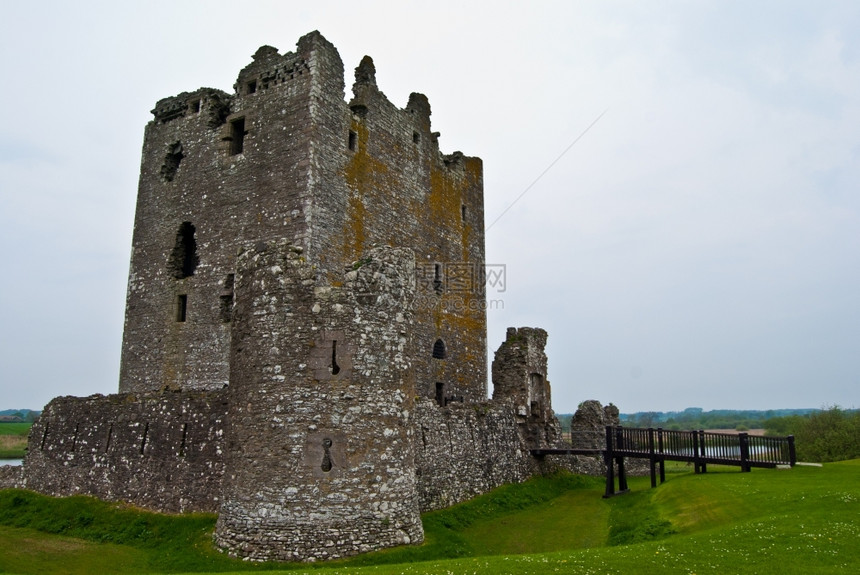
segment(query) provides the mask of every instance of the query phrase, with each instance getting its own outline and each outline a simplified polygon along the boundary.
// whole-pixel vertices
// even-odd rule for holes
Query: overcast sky
[[[485,2],[273,2],[199,1],[121,2],[1,0],[0,244],[3,248],[0,304],[0,408],[40,408],[54,396],[116,392],[128,266],[143,129],[157,100],[206,85],[230,92],[237,75],[261,44],[292,52],[299,37],[316,28],[340,50],[350,88],[354,70],[364,53],[374,57],[379,88],[400,108],[413,90],[428,95],[441,148],[483,158],[488,262],[507,265],[507,291],[488,293],[501,309],[490,311],[488,339],[491,357],[509,326],[539,326],[549,331],[549,373],[556,412],[571,412],[585,398],[615,403],[625,412],[648,410],[860,406],[860,32],[860,2],[841,2]]]

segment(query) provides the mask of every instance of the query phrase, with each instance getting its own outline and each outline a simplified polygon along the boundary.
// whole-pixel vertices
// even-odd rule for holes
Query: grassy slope
[[[571,477],[539,480],[522,486],[509,486],[460,507],[426,515],[427,545],[380,552],[350,562],[318,568],[301,567],[298,572],[329,573],[661,573],[815,573],[860,572],[860,464],[860,460],[811,468],[799,467],[792,470],[756,470],[747,474],[714,468],[706,475],[674,474],[659,489],[649,490],[647,477],[631,480],[632,493],[604,501],[599,479]],[[111,533],[124,523],[133,525],[113,540],[125,543],[105,546],[22,528],[0,528],[0,571],[35,573],[198,571],[244,570],[253,566],[231,561],[210,550],[211,516],[175,518],[139,513],[84,498],[54,499],[36,497],[51,504],[29,514],[31,527],[56,530],[65,521],[75,527],[75,514],[86,508],[94,519],[79,534]],[[40,507],[26,500],[12,507],[12,498],[35,497],[13,490],[0,492],[0,523],[23,522],[21,507]],[[97,525],[114,512],[120,514],[119,524]],[[488,555],[541,550],[555,551],[529,555]],[[64,512],[46,509],[71,500]],[[390,562],[358,568],[356,564]]]

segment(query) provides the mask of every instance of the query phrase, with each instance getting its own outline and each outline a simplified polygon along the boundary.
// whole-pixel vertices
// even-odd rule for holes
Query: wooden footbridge
[[[738,434],[706,432],[701,430],[679,431],[649,428],[630,428],[618,426],[607,426],[605,432],[605,448],[586,448],[536,449],[530,451],[534,456],[557,455],[602,455],[606,470],[606,490],[604,498],[628,491],[625,469],[625,458],[648,459],[650,464],[651,487],[657,487],[658,467],[660,483],[665,481],[665,461],[679,461],[693,464],[695,473],[706,473],[708,464],[738,466],[742,472],[749,472],[753,467],[772,468],[779,466],[794,466],[796,462],[794,436],[776,437],[754,436],[743,432]],[[614,488],[617,475],[618,489]]]

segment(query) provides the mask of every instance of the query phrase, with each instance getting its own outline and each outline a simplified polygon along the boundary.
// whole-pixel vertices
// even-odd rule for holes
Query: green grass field
[[[0,491],[0,573],[124,573],[241,572],[278,569],[285,573],[459,573],[482,574],[509,573],[767,573],[792,574],[860,572],[860,460],[809,467],[741,473],[734,468],[710,467],[708,474],[694,475],[686,467],[674,466],[663,485],[650,490],[648,478],[632,478],[630,493],[604,500],[601,478],[560,475],[502,488],[463,505],[424,515],[427,542],[422,546],[393,549],[337,563],[310,565],[256,565],[230,559],[211,548],[214,515],[170,516],[147,513],[85,497],[55,499],[17,490]]]
[[[23,458],[25,454],[25,449],[27,445],[27,437],[32,423],[8,423],[4,422],[0,424],[0,459],[9,458]]]

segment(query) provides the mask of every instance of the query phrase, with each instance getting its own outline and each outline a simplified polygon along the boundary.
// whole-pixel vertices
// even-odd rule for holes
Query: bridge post
[[[740,447],[741,469],[742,472],[751,472],[751,467],[749,464],[749,440],[748,433],[744,432],[738,433]]]
[[[606,467],[606,485],[604,498],[612,497],[615,493],[614,484],[615,483],[614,476],[613,439],[613,428],[610,426],[606,426],[606,444],[604,452],[604,459]]]
[[[622,493],[628,491],[625,469],[624,456],[622,455],[616,457],[616,462],[618,466],[618,474],[619,492]],[[623,432],[623,428],[619,426],[617,429],[617,446],[620,451],[623,451],[625,447]]]
[[[700,443],[699,438],[699,431],[693,430],[689,433],[691,434],[693,451],[694,462],[694,473],[697,474],[701,473]]]
[[[789,462],[791,467],[795,466],[797,462],[795,442],[795,438],[792,434],[787,437],[789,449]]]
[[[659,463],[660,475],[660,482],[661,484],[665,482],[665,458],[663,457],[664,449],[663,431],[662,427],[657,429],[658,435],[658,451],[661,455]]]
[[[650,461],[650,471],[651,487],[653,488],[657,487],[656,466],[655,444],[654,437],[654,429],[649,427],[648,430],[649,457]]]
[[[699,436],[699,441],[701,452],[701,472],[706,474],[707,470],[707,462],[706,439],[706,432],[703,430],[699,430],[698,434]]]

